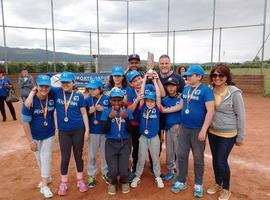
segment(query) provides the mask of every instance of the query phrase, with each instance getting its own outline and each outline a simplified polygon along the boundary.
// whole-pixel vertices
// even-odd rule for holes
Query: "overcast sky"
[[[251,27],[253,28],[227,29],[222,31],[221,61],[234,62],[241,62],[253,59],[262,45],[262,27]],[[54,0],[54,10],[55,28],[62,29],[69,29],[89,31],[96,31],[96,0]],[[51,28],[51,13],[50,0],[3,0],[4,4],[5,22],[6,25],[39,27],[46,28]],[[212,18],[213,0],[171,0],[170,30],[181,30],[203,28],[211,28],[212,24]],[[261,24],[263,21],[264,0],[216,0],[216,27],[221,27],[242,25]],[[129,32],[146,31],[165,31],[167,28],[167,0],[146,0],[144,1],[134,1],[129,3],[130,12],[129,23]],[[209,62],[211,58],[211,31],[198,31],[194,32],[186,32],[176,33],[175,62]],[[126,32],[126,2],[120,2],[99,0],[100,31]],[[40,30],[34,30],[16,29],[6,28],[7,46],[12,47],[37,48],[41,48],[45,49],[45,32]],[[67,52],[79,54],[89,54],[89,34],[81,33],[77,33],[55,32],[56,51]],[[141,55],[142,59],[146,59],[148,51],[155,53],[155,61],[162,54],[166,53],[166,34],[138,34],[136,37],[135,52]],[[100,54],[126,54],[126,35],[106,35],[100,35]],[[218,61],[219,30],[215,31],[214,57],[214,61]],[[268,1],[268,8],[266,36],[270,33],[270,18],[269,14],[270,6]],[[92,34],[93,52],[97,53],[97,39],[96,34]],[[270,41],[267,41],[265,51],[265,59],[270,59]],[[52,32],[48,31],[48,48],[52,51]],[[173,42],[171,33],[169,55],[173,58]],[[133,49],[132,35],[130,35],[129,46],[129,52],[132,53]],[[3,36],[1,31],[0,37],[1,45],[3,45]]]

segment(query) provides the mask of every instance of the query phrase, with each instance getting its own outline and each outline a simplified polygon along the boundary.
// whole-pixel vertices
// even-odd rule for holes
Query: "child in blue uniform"
[[[108,85],[104,87],[104,90],[105,94],[109,95],[111,90],[113,87],[117,87],[121,89],[126,96],[127,92],[127,84],[126,77],[124,75],[124,71],[123,66],[112,66],[112,72],[109,78],[109,81]]]
[[[45,198],[49,198],[53,197],[53,194],[48,186],[49,183],[51,182],[50,171],[52,152],[54,141],[55,129],[54,116],[55,104],[54,99],[49,93],[51,85],[50,76],[40,75],[37,78],[38,91],[33,100],[33,106],[29,110],[23,103],[22,112],[22,117],[23,125],[27,139],[28,139],[30,148],[35,154],[41,173],[41,177],[42,179],[39,185],[40,189],[40,193],[44,195]]]
[[[61,88],[52,88],[50,94],[52,94],[55,98],[56,103],[57,119],[59,134],[59,139],[61,155],[61,182],[59,186],[58,194],[62,196],[66,195],[68,187],[67,185],[68,181],[68,170],[71,153],[72,148],[76,164],[77,172],[77,186],[80,192],[86,192],[88,188],[83,180],[83,162],[82,155],[83,153],[84,137],[87,141],[89,132],[89,124],[83,95],[73,90],[75,83],[75,77],[73,73],[69,72],[63,72],[60,77]],[[33,97],[32,91],[24,104],[31,105],[32,95]],[[30,98],[30,104],[28,101]]]
[[[108,167],[108,177],[109,179],[108,194],[112,195],[116,194],[116,186],[118,182],[117,176],[120,176],[120,180],[122,193],[127,193],[131,190],[129,189],[128,176],[128,168],[129,152],[129,148],[127,130],[130,125],[130,121],[133,117],[129,109],[126,109],[123,107],[124,103],[124,95],[121,89],[116,87],[111,90],[110,97],[110,102],[112,107],[103,110],[101,118],[103,125],[104,132],[106,133],[105,154]]]
[[[98,169],[98,155],[99,147],[101,150],[101,161],[102,178],[108,183],[107,171],[108,172],[105,156],[105,143],[106,139],[102,124],[100,120],[101,116],[103,110],[109,106],[109,97],[102,93],[102,85],[100,84],[101,80],[96,78],[95,79],[91,79],[89,83],[86,87],[89,91],[90,96],[85,99],[86,107],[88,114],[90,130],[88,149],[88,178],[87,187],[91,188],[95,187],[96,183],[96,176]]]
[[[199,65],[192,65],[184,75],[187,75],[188,86],[184,88],[181,98],[180,104],[173,107],[167,108],[162,111],[166,113],[178,111],[182,108],[181,115],[181,123],[178,147],[177,149],[178,151],[177,157],[178,161],[179,171],[178,181],[175,182],[171,190],[172,192],[177,193],[187,188],[186,178],[188,174],[188,164],[189,154],[190,150],[192,150],[194,161],[195,182],[194,189],[194,197],[203,197],[203,185],[204,163],[204,159],[205,141],[208,127],[211,123],[214,113],[214,95],[212,89],[201,83],[201,81],[204,75],[204,69]]]
[[[158,135],[159,131],[160,111],[161,103],[159,87],[157,82],[158,76],[154,76],[152,80],[154,84],[156,92],[147,89],[144,93],[144,100],[140,101],[140,133],[141,135],[139,139],[139,145],[138,162],[136,168],[136,176],[133,180],[131,184],[133,188],[137,187],[141,180],[141,176],[144,168],[146,157],[148,154],[148,150],[150,150],[150,154],[152,158],[153,162],[153,169],[156,183],[158,188],[163,188],[164,186],[163,182],[160,176],[161,174],[159,154],[160,152],[160,140]],[[147,77],[147,73],[144,78],[141,90],[144,91],[146,81]]]
[[[164,178],[165,181],[168,181],[173,178],[175,173],[176,169],[179,170],[176,167],[176,156],[178,143],[180,128],[181,117],[181,113],[182,112],[178,111],[177,112],[169,113],[165,114],[164,117],[165,122],[164,123],[165,128],[166,146],[166,163],[168,170],[168,171]],[[167,96],[162,99],[162,105],[164,108],[168,108],[176,105],[180,103],[180,99],[181,99],[180,95],[178,92],[179,83],[178,79],[174,78],[175,77],[171,77],[164,83],[166,90]]]

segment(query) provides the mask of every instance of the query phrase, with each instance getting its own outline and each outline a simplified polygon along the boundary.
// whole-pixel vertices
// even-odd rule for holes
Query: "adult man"
[[[22,69],[21,74],[21,75],[18,80],[19,85],[21,90],[21,97],[24,103],[25,100],[28,96],[32,89],[34,85],[34,81],[32,76],[28,74],[28,70],[26,69]]]
[[[164,84],[170,77],[174,77],[174,78],[178,79],[179,83],[179,93],[182,93],[183,89],[185,85],[185,82],[183,78],[177,73],[172,70],[171,65],[170,58],[169,56],[164,54],[165,55],[161,55],[159,59],[159,73],[158,73],[162,84],[164,85]]]

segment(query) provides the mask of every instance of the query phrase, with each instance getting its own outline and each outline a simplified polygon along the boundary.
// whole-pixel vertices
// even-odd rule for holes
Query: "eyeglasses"
[[[222,74],[213,73],[215,74],[212,74],[212,78],[218,78],[216,77],[223,78],[226,76]]]

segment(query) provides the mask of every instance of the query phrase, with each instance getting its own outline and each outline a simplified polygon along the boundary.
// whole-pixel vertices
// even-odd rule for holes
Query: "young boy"
[[[88,142],[89,142],[88,149],[88,179],[87,185],[90,189],[96,186],[96,176],[98,169],[98,155],[99,147],[101,150],[101,161],[102,159],[101,165],[102,177],[106,183],[108,183],[107,171],[108,172],[105,156],[105,142],[106,140],[102,124],[100,120],[102,112],[104,108],[108,108],[109,104],[109,96],[102,94],[102,84],[100,84],[101,80],[97,78],[92,78],[86,88],[88,90],[90,95],[85,99],[86,107],[88,114],[89,123],[90,129],[90,134]]]
[[[116,195],[116,184],[118,183],[117,176],[120,176],[120,180],[122,193],[127,193],[130,191],[128,179],[128,172],[129,150],[129,146],[128,139],[127,130],[130,126],[130,120],[134,119],[130,110],[124,108],[124,94],[122,90],[116,87],[111,90],[110,97],[110,101],[111,107],[103,110],[101,120],[103,123],[103,129],[106,134],[105,150],[105,154],[106,160],[108,167],[108,177],[109,179],[108,194],[112,195]]]
[[[207,130],[212,120],[214,113],[214,98],[213,91],[207,86],[202,84],[201,82],[204,75],[204,69],[199,65],[192,65],[184,75],[187,75],[188,86],[184,88],[181,98],[180,104],[170,108],[165,109],[162,111],[166,113],[178,111],[182,108],[181,115],[181,123],[178,147],[178,152],[177,156],[179,169],[179,174],[178,181],[175,182],[171,190],[172,192],[177,193],[187,188],[186,178],[188,174],[188,162],[190,149],[192,150],[194,161],[195,182],[194,189],[194,197],[203,197],[203,184],[204,162],[204,156],[205,142]]]
[[[139,108],[141,112],[140,117],[140,133],[141,135],[139,139],[139,147],[138,162],[136,168],[136,176],[131,183],[131,187],[136,188],[140,182],[144,167],[146,158],[148,154],[148,150],[150,150],[150,154],[152,158],[153,162],[153,166],[155,178],[156,183],[158,188],[163,188],[164,186],[163,182],[160,176],[161,175],[159,154],[160,150],[160,140],[158,134],[159,130],[160,112],[161,103],[159,87],[157,82],[158,76],[154,75],[152,79],[155,87],[156,92],[151,91],[149,90],[145,90],[144,95],[144,100],[140,100],[140,108]],[[147,73],[144,78],[141,90],[144,91],[144,89],[147,77]]]
[[[174,176],[176,169],[178,170],[176,167],[176,156],[180,129],[181,115],[181,111],[176,111],[178,112],[168,113],[164,115],[164,120],[165,118],[164,124],[166,132],[165,131],[166,143],[166,163],[168,170],[167,174],[165,175],[164,180],[167,181],[171,180]],[[168,108],[176,105],[180,103],[180,95],[178,92],[179,83],[178,79],[174,78],[175,77],[170,77],[165,83],[166,92],[168,95],[162,99],[162,105],[164,108]]]

